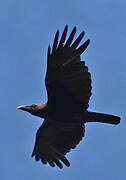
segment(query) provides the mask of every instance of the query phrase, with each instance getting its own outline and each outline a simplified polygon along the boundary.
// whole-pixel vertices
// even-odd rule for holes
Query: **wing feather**
[[[52,51],[53,54],[54,52],[55,51],[57,47],[59,34],[59,30],[57,30],[54,41]]]
[[[74,42],[71,47],[74,49],[78,46],[82,39],[85,33],[83,30],[82,32]]]
[[[46,119],[38,130],[36,134],[36,140],[34,149],[32,155],[32,157],[35,156],[35,160],[37,161],[41,160],[42,163],[45,164],[48,162],[50,166],[54,167],[56,165],[55,164],[60,168],[62,168],[63,167],[61,161],[67,166],[71,165],[70,164],[68,160],[66,159],[65,154],[70,151],[70,150],[75,148],[77,144],[81,141],[84,136],[85,128],[83,124],[84,123],[62,123],[57,121]]]
[[[72,31],[64,47],[69,47],[70,45],[71,44],[76,32],[76,26],[75,26]]]
[[[88,108],[88,104],[91,94],[91,77],[87,66],[85,66],[85,62],[81,61],[80,60],[80,55],[82,54],[89,44],[90,40],[88,40],[82,44],[79,48],[77,48],[84,35],[84,31],[79,35],[72,45],[71,44],[73,40],[74,36],[76,32],[76,27],[74,27],[64,46],[62,45],[65,41],[67,33],[67,30],[68,26],[65,26],[65,28],[61,37],[61,39],[58,47],[58,41],[59,31],[56,32],[51,55],[50,52],[50,46],[48,49],[48,60],[46,77],[45,82],[47,90],[48,98],[48,104],[52,104],[53,107],[59,104],[63,107],[65,104],[67,107],[72,104],[76,106],[76,103],[82,107],[82,105],[85,109]]]
[[[59,44],[58,48],[64,47],[63,46],[63,44],[66,38],[68,27],[67,25],[66,25],[64,30],[60,41]]]

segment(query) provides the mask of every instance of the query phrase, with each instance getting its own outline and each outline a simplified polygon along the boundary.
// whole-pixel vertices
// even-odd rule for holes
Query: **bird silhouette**
[[[19,106],[18,109],[26,111],[38,117],[45,118],[41,126],[38,130],[36,134],[36,138],[35,145],[33,150],[32,157],[35,156],[36,161],[42,160],[40,161],[44,164],[48,164],[53,167],[56,165],[60,168],[64,167],[62,163],[69,167],[70,163],[65,156],[67,152],[75,148],[77,144],[81,141],[85,134],[85,123],[90,122],[99,122],[111,124],[115,124],[115,125],[120,123],[120,117],[101,113],[93,112],[89,111],[88,109],[92,86],[91,85],[91,76],[86,65],[84,61],[81,61],[80,56],[85,50],[90,43],[89,39],[81,45],[79,45],[85,33],[83,30],[74,42],[73,41],[76,31],[76,27],[74,27],[67,40],[66,38],[68,29],[68,26],[66,25],[59,41],[59,30],[57,30],[54,41],[52,49],[48,46],[47,61],[47,70],[45,80],[46,90],[47,88],[48,99],[47,103],[41,105],[33,104],[29,106]]]

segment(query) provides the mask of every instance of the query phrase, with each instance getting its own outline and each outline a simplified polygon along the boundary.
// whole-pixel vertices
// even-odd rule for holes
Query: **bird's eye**
[[[32,104],[31,107],[34,108],[36,107],[36,104]]]

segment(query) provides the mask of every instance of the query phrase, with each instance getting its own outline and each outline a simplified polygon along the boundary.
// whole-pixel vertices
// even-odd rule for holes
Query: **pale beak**
[[[17,109],[27,111],[29,112],[31,109],[31,107],[30,106],[20,105],[22,106],[18,106]]]

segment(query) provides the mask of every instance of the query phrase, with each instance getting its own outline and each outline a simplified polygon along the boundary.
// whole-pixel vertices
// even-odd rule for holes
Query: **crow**
[[[68,26],[66,25],[59,41],[59,30],[57,30],[54,41],[52,49],[49,44],[47,56],[47,70],[45,79],[45,83],[47,91],[48,96],[48,100],[46,104],[36,105],[38,104],[33,104],[29,106],[20,106],[16,108],[26,111],[38,117],[45,118],[41,126],[38,130],[36,134],[36,138],[35,145],[33,150],[32,157],[35,156],[36,161],[42,160],[40,161],[44,164],[48,164],[53,168],[56,164],[59,168],[63,168],[63,162],[69,168],[70,163],[65,156],[67,152],[76,147],[85,135],[85,123],[90,122],[99,122],[111,124],[115,124],[115,125],[120,123],[120,117],[112,115],[88,111],[89,101],[92,93],[91,76],[86,65],[84,61],[81,61],[80,56],[85,50],[90,43],[89,39],[79,46],[80,43],[85,33],[83,30],[73,43],[73,41],[76,31],[76,27],[75,25],[67,40],[66,38],[68,30]]]

